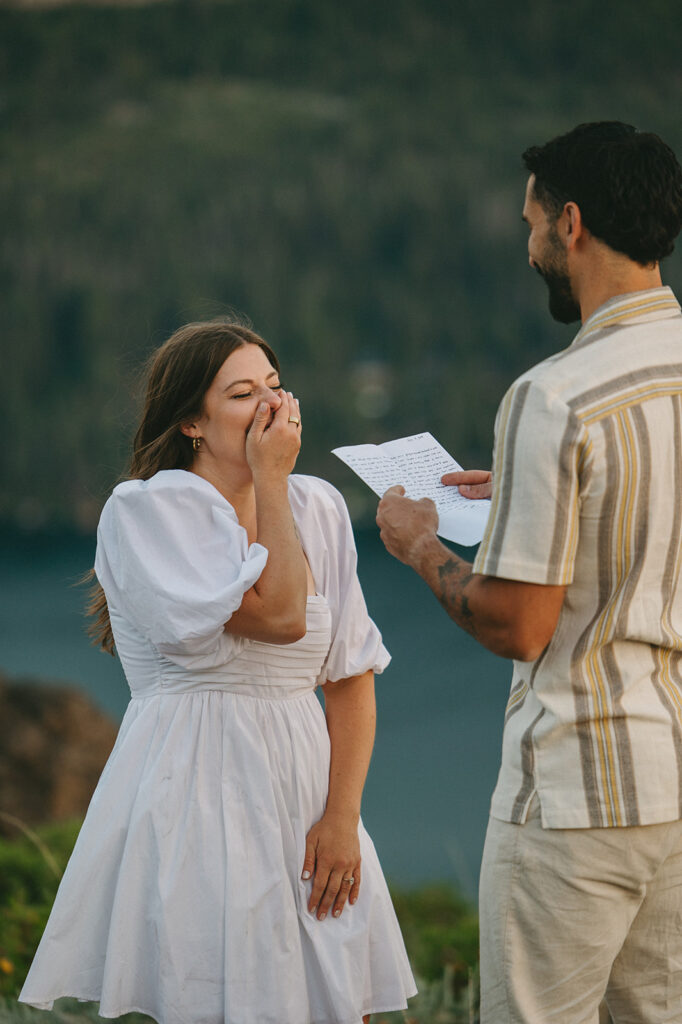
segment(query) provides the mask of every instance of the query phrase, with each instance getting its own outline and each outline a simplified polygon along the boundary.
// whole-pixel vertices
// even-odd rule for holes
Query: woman
[[[183,327],[156,354],[151,365],[145,409],[135,440],[130,479],[116,487],[100,518],[95,569],[102,591],[98,601],[100,642],[120,657],[133,694],[114,749],[99,782],[20,1000],[46,1009],[64,995],[99,1001],[103,1017],[138,1010],[165,1024],[354,1024],[374,1012],[403,1008],[416,990],[375,850],[359,819],[360,801],[375,731],[373,677],[390,660],[368,615],[355,571],[356,557],[348,515],[339,493],[317,478],[290,475],[301,443],[299,403],[281,387],[277,358],[261,338],[238,324],[215,322]],[[325,714],[313,691],[324,683]]]

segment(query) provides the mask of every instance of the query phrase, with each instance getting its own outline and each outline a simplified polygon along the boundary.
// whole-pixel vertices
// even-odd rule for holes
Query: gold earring
[[[199,452],[200,450],[202,438],[200,437],[193,437],[192,441],[192,445],[194,452]]]

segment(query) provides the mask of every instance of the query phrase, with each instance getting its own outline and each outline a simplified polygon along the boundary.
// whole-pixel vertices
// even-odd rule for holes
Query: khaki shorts
[[[482,863],[480,893],[481,949],[481,1024],[595,1024],[608,1019],[599,1005],[605,1001],[614,1024],[656,1024],[682,1021],[682,821],[639,827],[592,829],[542,829],[539,802],[534,797],[524,826],[490,818]]]

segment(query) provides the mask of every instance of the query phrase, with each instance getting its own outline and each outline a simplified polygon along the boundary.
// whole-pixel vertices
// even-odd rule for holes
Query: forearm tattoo
[[[438,578],[438,585],[432,588],[441,604],[453,620],[477,640],[479,639],[473,611],[470,606],[467,590],[472,581],[472,566],[463,560],[451,556],[437,566]]]

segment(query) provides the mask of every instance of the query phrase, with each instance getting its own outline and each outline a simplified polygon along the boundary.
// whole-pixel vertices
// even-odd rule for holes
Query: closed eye
[[[253,397],[255,391],[251,390],[252,391],[241,392],[230,396],[234,399],[245,399]],[[270,389],[276,392],[280,392],[284,387],[280,384],[267,385]]]

